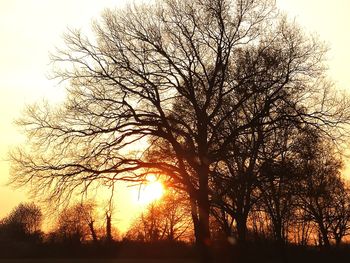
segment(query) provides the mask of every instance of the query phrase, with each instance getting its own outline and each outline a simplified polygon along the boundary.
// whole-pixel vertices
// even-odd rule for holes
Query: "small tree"
[[[58,218],[54,237],[63,242],[80,243],[89,240],[93,240],[95,243],[98,239],[95,228],[96,216],[95,205],[92,203],[86,202],[88,203],[79,203],[65,209],[61,212]]]
[[[126,238],[140,241],[151,242],[162,240],[173,241],[184,240],[188,241],[191,237],[193,231],[191,227],[191,219],[189,211],[189,207],[187,203],[181,195],[171,192],[166,195],[161,199],[150,204],[147,208],[135,221],[131,226],[126,235]]]
[[[2,220],[2,226],[3,230],[7,233],[8,238],[13,239],[25,239],[35,237],[40,239],[41,232],[41,228],[43,217],[40,207],[32,203],[21,203],[11,211],[9,215]]]
[[[350,193],[348,188],[344,185],[335,189],[333,202],[332,211],[330,230],[331,237],[335,240],[335,243],[338,248],[341,242],[344,237],[350,234]]]
[[[299,171],[301,176],[296,186],[298,190],[298,198],[299,206],[306,212],[309,217],[317,226],[320,239],[319,242],[326,248],[330,248],[330,232],[334,215],[336,203],[340,196],[339,194],[344,190],[343,183],[340,172],[342,165],[342,160],[338,158],[331,145],[325,140],[320,138],[319,135],[311,131],[305,134],[304,138],[300,140],[299,151],[300,162]]]

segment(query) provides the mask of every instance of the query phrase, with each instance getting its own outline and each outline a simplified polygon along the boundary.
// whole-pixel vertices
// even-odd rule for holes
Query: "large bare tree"
[[[57,70],[55,76],[67,83],[67,100],[59,107],[55,108],[48,105],[30,106],[20,123],[26,130],[29,140],[29,149],[19,150],[13,154],[13,181],[19,185],[31,183],[36,194],[49,193],[52,201],[67,198],[76,191],[84,192],[96,184],[111,186],[118,180],[142,180],[142,176],[150,172],[161,173],[170,178],[173,185],[185,191],[191,202],[192,215],[197,243],[201,249],[202,261],[208,260],[207,248],[210,244],[209,217],[210,180],[215,180],[215,166],[227,162],[228,157],[238,152],[233,149],[245,134],[250,134],[255,138],[282,118],[311,124],[335,136],[335,129],[348,120],[345,101],[334,96],[323,77],[324,70],[323,59],[325,49],[316,39],[306,36],[294,25],[278,14],[273,0],[195,0],[191,1],[165,0],[152,5],[132,6],[122,10],[107,10],[93,26],[94,37],[87,38],[81,31],[71,30],[65,37],[67,48],[59,51],[52,58]],[[168,146],[168,152],[174,158],[149,161],[143,154],[149,145],[155,145],[160,141]],[[251,166],[246,170],[249,175],[254,168],[255,156],[249,156]]]

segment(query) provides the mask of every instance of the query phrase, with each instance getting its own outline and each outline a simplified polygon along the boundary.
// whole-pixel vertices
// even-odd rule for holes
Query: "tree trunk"
[[[337,235],[336,237],[335,235],[335,244],[337,248],[339,248],[341,243],[342,237],[341,235]]]
[[[210,237],[209,220],[209,202],[208,198],[209,197],[205,198],[201,197],[198,203],[199,213],[198,230],[197,228],[198,234],[195,236],[199,238],[196,241],[197,246],[200,254],[200,262],[203,263],[207,263],[211,262],[211,256],[210,249],[211,241]]]
[[[330,250],[330,244],[328,236],[328,232],[327,231],[323,225],[324,224],[319,224],[320,232],[323,243],[323,247],[328,250],[329,248]]]
[[[246,256],[245,258],[246,252],[246,245],[247,225],[246,227],[247,218],[245,215],[241,214],[237,215],[236,213],[235,221],[236,219],[237,235],[237,241],[236,252],[232,253],[232,262],[235,263],[242,263],[246,261]]]
[[[109,244],[112,240],[111,227],[111,215],[108,211],[106,214],[106,240]]]
[[[246,243],[247,225],[246,227],[247,218],[243,215],[236,215],[237,230],[237,240],[238,244],[243,245]]]
[[[286,252],[286,240],[283,233],[282,220],[280,216],[279,218],[275,219],[273,223],[274,232],[276,245],[276,250],[279,255],[281,262],[288,262],[288,258]]]
[[[285,239],[283,233],[282,220],[283,219],[279,218],[275,220],[274,220],[273,224],[275,240],[278,247],[280,248],[284,248],[285,243]]]
[[[197,211],[198,217],[194,220],[195,228],[196,244],[198,249],[200,262],[203,263],[208,263],[212,261],[210,249],[211,243],[209,223],[209,211],[210,207],[209,200],[208,183],[209,167],[205,164],[200,168],[199,187],[197,196]]]
[[[95,222],[91,221],[88,225],[91,233],[92,238],[95,243],[98,241],[97,238],[97,237],[93,224]]]

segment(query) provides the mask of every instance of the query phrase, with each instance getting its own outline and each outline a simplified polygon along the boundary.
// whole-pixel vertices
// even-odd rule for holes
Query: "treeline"
[[[293,129],[289,126],[284,129],[280,128],[271,133],[270,141],[259,147],[258,153],[252,152],[251,145],[237,144],[238,154],[233,155],[232,159],[224,165],[216,167],[215,181],[210,182],[210,228],[213,246],[227,244],[231,245],[262,242],[274,244],[281,248],[289,244],[307,247],[310,246],[328,249],[332,246],[339,247],[350,234],[350,191],[347,183],[341,173],[343,168],[342,156],[338,153],[333,144],[314,129]],[[51,231],[44,233],[41,229],[43,215],[39,207],[34,204],[21,204],[0,222],[0,240],[40,242],[50,244],[67,244],[108,243],[121,240],[151,243],[162,241],[194,243],[196,237],[191,214],[191,203],[181,189],[169,188],[161,200],[152,203],[130,224],[130,228],[123,234],[118,233],[117,224],[112,223],[112,211],[107,210],[101,213],[94,202],[77,203],[61,211]],[[255,156],[254,170],[249,170],[249,160]],[[248,134],[247,140],[253,138]]]
[[[232,159],[228,170],[218,170],[216,178],[223,178],[216,186],[214,181],[210,186],[213,190],[210,194],[211,205],[210,226],[213,244],[234,244],[270,242],[282,246],[289,244],[304,246],[314,246],[328,249],[333,245],[339,247],[350,234],[350,193],[348,185],[341,173],[343,167],[342,158],[331,143],[318,135],[313,129],[295,133],[290,131],[283,136],[279,134],[265,147],[274,148],[273,155],[265,152],[264,159],[260,159],[258,168],[249,176],[239,169],[245,161],[242,146],[239,158]],[[130,224],[130,228],[122,235],[117,229],[117,224],[113,224],[111,211],[98,211],[97,205],[90,201],[74,204],[61,211],[51,231],[44,233],[41,228],[43,217],[40,207],[32,203],[19,205],[6,217],[0,221],[0,240],[40,242],[55,244],[66,244],[107,243],[113,241],[134,241],[148,243],[162,241],[194,243],[194,228],[191,216],[191,204],[184,194],[179,190],[169,188],[161,200],[152,203]],[[246,158],[252,158],[247,153]]]
[[[74,204],[60,211],[56,219],[51,218],[47,218],[46,221],[55,221],[51,227],[45,227],[50,230],[43,231],[44,215],[40,207],[33,203],[21,203],[16,207],[4,218],[0,222],[0,242],[20,242],[39,243],[62,244],[75,245],[91,243],[95,244],[100,243],[110,243],[121,240],[143,242],[155,242],[163,240],[172,241],[184,241],[191,243],[193,236],[192,224],[187,205],[184,199],[175,193],[169,193],[163,197],[161,201],[156,201],[152,203],[138,216],[134,219],[129,228],[125,233],[121,234],[113,220],[111,210],[103,211],[92,201],[87,201]]]
[[[347,183],[342,174],[343,164],[342,157],[331,142],[321,136],[313,129],[293,131],[289,129],[287,133],[277,133],[265,146],[259,156],[255,170],[250,172],[250,176],[240,169],[253,154],[249,151],[244,154],[244,147],[240,147],[240,155],[235,155],[226,170],[218,165],[216,177],[222,181],[212,181],[210,185],[210,216],[211,244],[213,251],[224,251],[228,254],[238,250],[251,249],[262,253],[261,246],[274,254],[278,251],[285,251],[298,248],[299,253],[306,253],[307,249],[314,248],[331,251],[332,246],[346,255],[350,255],[347,244],[350,233],[350,191]],[[0,242],[3,256],[89,256],[134,257],[135,249],[140,252],[139,257],[157,257],[161,255],[168,257],[192,257],[196,252],[191,248],[195,241],[194,226],[191,216],[191,203],[180,189],[169,188],[161,199],[152,203],[130,224],[130,228],[122,235],[117,229],[118,224],[113,224],[112,210],[100,211],[97,205],[91,201],[73,204],[60,212],[51,230],[45,233],[42,229],[44,216],[39,206],[32,203],[24,203],[17,206],[4,218],[0,221]]]
[[[107,211],[105,215],[105,228],[97,221],[101,219],[96,210],[96,205],[92,202],[74,204],[62,210],[55,221],[54,225],[50,230],[45,233],[42,229],[44,218],[41,208],[33,203],[21,203],[11,211],[9,215],[2,219],[0,225],[0,241],[18,242],[55,243],[78,244],[90,241],[94,242],[110,240],[112,236],[116,231],[111,225],[111,217]]]
[[[294,153],[293,158],[284,159],[284,163],[271,162],[262,164],[261,174],[252,197],[253,201],[246,221],[245,246],[243,246],[236,220],[214,202],[214,193],[210,219],[212,255],[221,262],[235,254],[238,259],[240,254],[244,253],[245,262],[253,262],[258,258],[262,262],[281,257],[276,251],[276,245],[283,245],[288,258],[304,262],[315,260],[325,262],[336,256],[340,260],[346,259],[349,254],[346,238],[350,233],[350,201],[348,188],[340,173],[341,162],[329,148],[324,148],[327,144],[323,141],[316,145],[310,143],[310,137],[298,142],[302,146],[298,151],[303,157]],[[189,202],[179,191],[169,189],[161,199],[150,204],[130,225],[129,230],[121,234],[113,223],[111,211],[100,211],[97,205],[91,201],[73,204],[60,212],[51,230],[44,232],[42,228],[44,216],[39,206],[32,203],[23,203],[14,208],[0,223],[0,240],[2,257],[58,257],[83,258],[87,257],[136,258],[194,258],[196,254],[194,243],[194,232]],[[336,250],[325,250],[318,247],[329,248],[332,244]],[[215,195],[223,193],[218,191]]]
[[[116,257],[133,258],[153,258],[172,257],[179,258],[193,257],[195,252],[186,235],[191,225],[186,214],[179,211],[186,206],[177,206],[179,200],[169,196],[164,197],[164,202],[153,203],[140,215],[134,221],[127,232],[122,235],[113,224],[112,211],[108,210],[101,212],[95,203],[91,201],[74,204],[62,210],[49,230],[43,231],[44,214],[39,206],[33,203],[21,203],[16,207],[4,218],[0,222],[0,258],[37,258],[58,257],[81,258],[91,257],[102,258]]]

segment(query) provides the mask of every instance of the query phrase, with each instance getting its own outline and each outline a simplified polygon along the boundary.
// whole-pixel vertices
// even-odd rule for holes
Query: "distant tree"
[[[193,231],[191,227],[191,219],[189,211],[189,206],[182,197],[173,192],[167,194],[160,200],[151,203],[143,213],[134,221],[126,235],[126,238],[140,241],[151,242],[162,240],[173,241],[184,240],[188,241],[191,237]]]
[[[333,193],[334,199],[332,205],[333,213],[332,211],[330,230],[331,237],[335,240],[336,246],[339,246],[341,242],[344,237],[350,235],[350,193],[349,189],[344,185],[339,185],[341,186],[333,190],[337,191]]]
[[[301,176],[295,185],[298,189],[298,197],[299,207],[305,211],[312,222],[316,224],[320,238],[319,242],[326,248],[330,248],[330,233],[335,210],[335,206],[340,196],[339,194],[344,190],[344,185],[340,174],[342,162],[335,152],[333,147],[325,140],[320,137],[313,130],[304,136],[299,142],[298,150],[300,159],[299,170]]]
[[[85,203],[79,203],[65,209],[60,213],[57,222],[56,228],[53,234],[54,238],[59,240],[63,242],[80,243],[89,240],[98,241],[96,230],[95,222],[97,217],[94,204],[90,202]]]
[[[13,239],[26,239],[35,237],[36,238],[40,238],[41,234],[41,227],[43,219],[43,215],[39,206],[38,206],[33,203],[21,203],[11,211],[9,215],[2,220],[1,228],[4,231],[8,238]]]
[[[308,125],[303,124],[299,116],[295,116],[293,121],[284,119],[283,115],[288,115],[291,109],[286,106],[281,105],[281,109],[263,117],[260,121],[267,123],[250,130],[239,136],[232,142],[230,154],[225,161],[218,164],[215,171],[217,173],[213,180],[211,186],[213,190],[212,199],[213,206],[220,210],[219,219],[227,230],[229,225],[235,225],[234,229],[225,232],[229,233],[233,231],[237,234],[237,239],[239,243],[244,243],[247,235],[247,225],[250,214],[253,208],[256,219],[261,218],[261,213],[266,212],[270,217],[274,231],[273,236],[280,242],[285,239],[286,230],[288,215],[292,212],[293,182],[297,178],[294,173],[292,153],[290,147],[298,139],[297,134],[301,132],[301,127]],[[259,98],[255,98],[252,103],[246,106],[246,112],[253,112],[259,102]]]
[[[192,240],[193,234],[193,228],[191,224],[190,206],[186,197],[182,193],[178,193],[169,189],[167,193],[162,199],[159,205],[164,218],[164,226],[165,234],[164,236],[166,240],[172,241],[185,240],[185,241]]]
[[[237,234],[237,239],[239,244],[245,243],[247,234],[247,223],[248,217],[256,198],[254,195],[257,185],[258,155],[262,142],[260,135],[258,137],[254,128],[241,135],[231,142],[230,150],[224,160],[218,163],[214,172],[213,178],[211,181],[211,198],[213,207],[219,208],[220,214],[214,213],[214,215],[221,215],[216,219],[220,221],[223,226],[226,230],[227,234],[231,232],[228,227],[233,225],[233,220],[235,223],[235,231]]]
[[[299,144],[300,134],[303,134],[303,129],[306,125],[299,126],[288,122],[283,121],[278,124],[279,125],[270,131],[269,136],[265,136],[264,144],[261,148],[261,155],[259,159],[258,183],[257,184],[259,202],[255,205],[261,207],[257,208],[266,213],[270,222],[272,230],[272,235],[276,242],[282,247],[288,241],[288,236],[290,224],[294,218],[295,209],[297,209],[296,195],[297,195],[295,186],[299,179],[298,164],[299,160],[294,151],[295,145]]]
[[[292,164],[284,161],[280,163],[265,163],[263,170],[265,180],[261,186],[261,200],[265,211],[268,215],[272,226],[274,239],[282,246],[288,240],[288,225],[293,215],[295,207],[294,201],[295,202],[293,185],[298,180],[294,173],[294,168]]]
[[[317,231],[315,225],[311,219],[310,215],[303,209],[301,207],[297,207],[294,211],[294,217],[293,217],[289,231],[289,239],[292,243],[300,245],[305,247],[311,244],[311,239],[313,234]]]
[[[106,220],[106,241],[110,243],[110,241],[111,243],[113,239],[112,232],[112,214],[111,210],[107,210],[105,214]]]
[[[252,210],[249,215],[248,220],[248,226],[251,232],[251,236],[253,241],[258,242],[269,240],[273,240],[275,238],[273,235],[273,228],[271,225],[271,221],[268,214],[263,207],[260,207],[259,202],[253,206]]]
[[[163,219],[159,208],[155,203],[151,203],[148,207],[146,211],[142,213],[140,217],[135,220],[131,228],[127,234],[127,238],[134,239],[140,241],[149,242],[153,242],[164,239],[165,229],[162,220]]]

